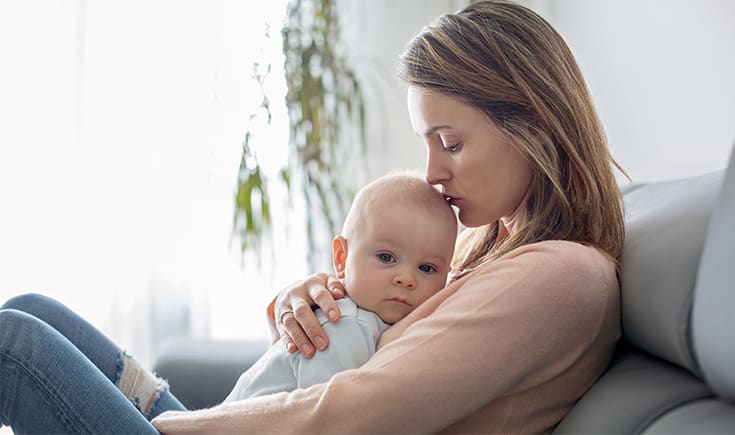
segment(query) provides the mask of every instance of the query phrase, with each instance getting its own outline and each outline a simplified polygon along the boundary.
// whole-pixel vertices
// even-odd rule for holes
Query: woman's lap
[[[57,302],[39,295],[29,295],[12,299],[0,309],[0,421],[5,424],[11,424],[16,432],[113,433],[157,433],[145,417],[115,385],[124,368],[131,361],[127,355],[91,325]],[[183,406],[165,389],[147,413],[149,419],[166,410],[184,410]]]

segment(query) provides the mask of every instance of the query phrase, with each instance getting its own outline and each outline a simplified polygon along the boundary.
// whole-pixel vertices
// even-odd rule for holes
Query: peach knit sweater
[[[613,260],[594,248],[566,241],[547,241],[520,247],[453,282],[383,334],[376,354],[361,368],[338,373],[327,383],[300,390],[220,405],[211,409],[182,413],[168,412],[154,422],[165,433],[359,433],[549,433],[605,369],[620,333],[619,288]]]

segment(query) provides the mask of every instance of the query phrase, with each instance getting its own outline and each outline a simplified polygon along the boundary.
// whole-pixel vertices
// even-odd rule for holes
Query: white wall
[[[588,82],[606,128],[613,153],[635,181],[651,181],[698,174],[724,168],[735,140],[735,8],[735,2],[728,0],[619,0],[613,1],[587,0],[532,1],[566,39],[577,59]]]
[[[629,173],[634,181],[651,181],[699,174],[724,168],[735,138],[735,2],[728,0],[703,0],[695,2],[684,0],[528,0],[522,2],[549,20],[565,38],[573,51],[587,80],[609,138],[612,153]],[[405,43],[426,24],[441,13],[457,10],[468,2],[440,0],[427,1],[415,0],[362,0],[347,2],[345,31],[349,48],[369,100],[371,175],[375,176],[389,169],[406,167],[423,168],[424,148],[411,131],[405,104],[405,87],[395,76],[395,62]]]
[[[398,56],[411,38],[421,31],[422,27],[443,13],[454,12],[469,2],[462,0],[344,0],[340,3],[343,19],[343,33],[350,61],[362,83],[367,105],[368,132],[369,178],[374,178],[392,169],[413,169],[424,171],[425,147],[412,131],[406,105],[406,85],[397,78],[396,71]]]

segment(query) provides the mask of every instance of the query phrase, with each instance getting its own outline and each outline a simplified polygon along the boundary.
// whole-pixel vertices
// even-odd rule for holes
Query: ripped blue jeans
[[[185,410],[184,406],[170,393],[165,382],[147,371],[93,326],[57,301],[37,294],[27,294],[10,299],[0,309],[0,425],[11,426],[15,434],[30,433],[159,433],[148,421],[166,410]]]

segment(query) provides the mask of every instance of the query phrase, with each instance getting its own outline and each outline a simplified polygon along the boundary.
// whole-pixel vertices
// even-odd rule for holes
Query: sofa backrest
[[[623,334],[629,342],[653,355],[683,367],[694,373],[699,373],[691,341],[690,316],[694,289],[702,250],[712,210],[717,198],[723,174],[719,172],[696,177],[645,185],[625,194],[626,238],[621,260],[621,293]]]
[[[633,186],[624,195],[626,214],[626,239],[621,261],[621,292],[623,339],[607,372],[583,397],[556,429],[555,433],[661,433],[674,431],[696,433],[729,432],[735,430],[735,406],[729,402],[735,399],[735,339],[735,284],[735,152],[726,170],[684,179]]]
[[[695,290],[692,317],[692,326],[695,355],[700,367],[700,371],[707,383],[717,395],[724,399],[735,402],[735,150],[731,158],[729,168],[724,178],[718,200],[714,207],[708,234],[701,258],[697,284]]]

